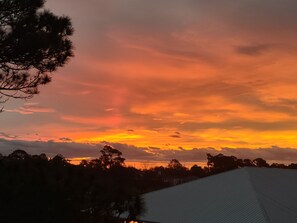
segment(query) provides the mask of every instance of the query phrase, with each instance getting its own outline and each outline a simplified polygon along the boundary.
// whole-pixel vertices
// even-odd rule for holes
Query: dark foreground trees
[[[143,202],[135,185],[135,170],[123,167],[122,165],[113,166],[108,169],[104,169],[100,166],[94,166],[72,165],[62,156],[58,155],[50,159],[43,154],[39,155],[30,155],[21,150],[16,150],[11,155],[1,157],[0,162],[0,221],[13,223],[15,222],[62,223],[80,223],[105,222],[107,223],[118,222],[118,218],[123,212],[127,212],[127,216],[131,219],[135,219],[144,209]]]
[[[214,174],[239,168],[246,167],[257,167],[276,168],[297,169],[297,164],[293,163],[289,165],[274,163],[270,165],[267,161],[262,158],[257,158],[252,160],[250,159],[240,159],[234,156],[228,156],[221,154],[214,155],[208,154],[207,153],[207,157],[208,163],[207,161],[208,169],[208,175]]]
[[[59,67],[63,66],[73,54],[72,49],[72,43],[69,38],[73,34],[73,29],[69,18],[64,16],[57,16],[43,8],[45,0],[1,0],[0,3],[0,102],[4,102],[10,98],[29,98],[38,93],[38,86],[48,83],[51,79],[50,73],[54,71]]]
[[[222,154],[214,155],[207,154],[208,166],[203,168],[196,165],[189,169],[184,166],[176,159],[172,159],[166,167],[159,167],[143,170],[125,166],[121,151],[106,145],[101,151],[101,155],[97,159],[89,160],[84,160],[78,165],[71,165],[66,158],[61,155],[49,158],[45,154],[31,155],[22,150],[17,150],[7,156],[0,155],[0,222],[17,223],[21,222],[40,223],[108,223],[119,222],[120,218],[125,216],[131,220],[137,219],[145,210],[145,205],[140,195],[144,193],[178,184],[217,173],[247,166],[262,167],[290,168],[297,169],[297,164],[284,165],[275,163],[270,166],[264,159],[258,158],[253,160],[245,159],[239,159],[234,156],[226,156]]]

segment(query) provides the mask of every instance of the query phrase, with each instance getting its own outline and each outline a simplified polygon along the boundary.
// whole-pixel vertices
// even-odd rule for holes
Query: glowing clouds
[[[36,139],[56,139],[69,138],[74,141],[85,142],[99,142],[104,141],[126,143],[143,147],[153,146],[165,149],[212,147],[252,148],[276,145],[286,147],[297,147],[297,91],[296,61],[297,57],[297,30],[297,2],[292,0],[274,1],[239,0],[225,1],[221,0],[209,1],[184,0],[161,1],[128,0],[124,2],[112,0],[107,2],[102,0],[87,4],[77,0],[66,1],[51,0],[49,7],[70,15],[76,30],[75,42],[76,56],[69,65],[55,76],[52,84],[43,89],[40,95],[32,100],[33,104],[12,104],[7,113],[0,116],[2,131],[25,138],[28,132],[38,132]],[[71,4],[75,7],[64,7]],[[31,133],[30,139],[34,138]]]

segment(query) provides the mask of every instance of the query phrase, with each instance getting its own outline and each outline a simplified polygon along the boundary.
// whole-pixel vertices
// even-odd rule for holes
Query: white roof
[[[249,223],[253,222],[262,223],[277,223],[281,222],[290,223],[297,223],[297,170],[278,169],[268,168],[243,168],[226,172],[165,189],[145,194],[144,198],[146,205],[147,212],[141,218],[141,220],[164,223]]]

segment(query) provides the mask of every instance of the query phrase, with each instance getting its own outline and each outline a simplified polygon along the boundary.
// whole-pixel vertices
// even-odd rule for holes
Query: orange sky
[[[73,39],[75,47],[75,56],[67,66],[55,73],[52,83],[41,88],[41,94],[28,101],[9,101],[5,106],[6,111],[0,117],[1,127],[0,136],[7,139],[69,141],[80,143],[109,142],[133,145],[139,147],[157,147],[163,149],[187,149],[213,147],[218,149],[223,147],[236,148],[254,148],[275,146],[297,148],[297,68],[296,64],[297,54],[297,2],[293,0],[258,1],[254,0],[216,0],[212,1],[188,0],[183,1],[175,0],[153,1],[137,0],[102,0],[85,2],[77,0],[48,0],[46,5],[55,13],[69,15],[72,19],[75,32]]]

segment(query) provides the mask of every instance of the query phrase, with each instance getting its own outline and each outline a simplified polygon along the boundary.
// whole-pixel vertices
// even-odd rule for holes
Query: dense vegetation
[[[73,47],[70,38],[73,33],[73,28],[69,17],[63,16],[58,16],[45,9],[45,0],[1,0],[0,3],[0,104],[5,102],[10,98],[30,98],[39,92],[39,86],[47,84],[51,81],[52,73],[56,71],[59,67],[63,67],[73,55]]]
[[[130,217],[134,217],[142,211],[142,201],[138,194],[137,188],[135,183],[137,179],[136,170],[123,167],[123,159],[120,152],[109,147],[105,147],[102,151],[102,155],[98,159],[88,162],[84,162],[80,165],[71,165],[63,156],[58,155],[50,159],[44,154],[32,156],[21,150],[17,150],[7,156],[2,156],[0,163],[0,219],[6,219],[2,222],[49,222],[53,223],[64,222],[80,223],[85,222],[115,222],[117,216],[126,210],[130,213]]]
[[[7,156],[0,156],[0,218],[5,222],[70,222],[74,223],[111,222],[120,222],[119,216],[124,212],[129,219],[135,219],[145,211],[145,205],[140,195],[147,192],[195,179],[233,169],[240,168],[246,166],[288,168],[297,169],[297,164],[286,165],[280,164],[269,165],[264,159],[259,158],[254,160],[244,159],[239,159],[233,156],[225,156],[221,154],[213,156],[207,153],[208,165],[204,168],[194,165],[189,169],[185,167],[176,159],[171,160],[167,167],[157,167],[145,170],[141,170],[131,167],[125,167],[121,151],[106,145],[101,151],[101,155],[96,159],[88,161],[84,160],[78,165],[72,165],[61,154],[49,159],[45,154],[31,155],[22,150],[17,150]]]

